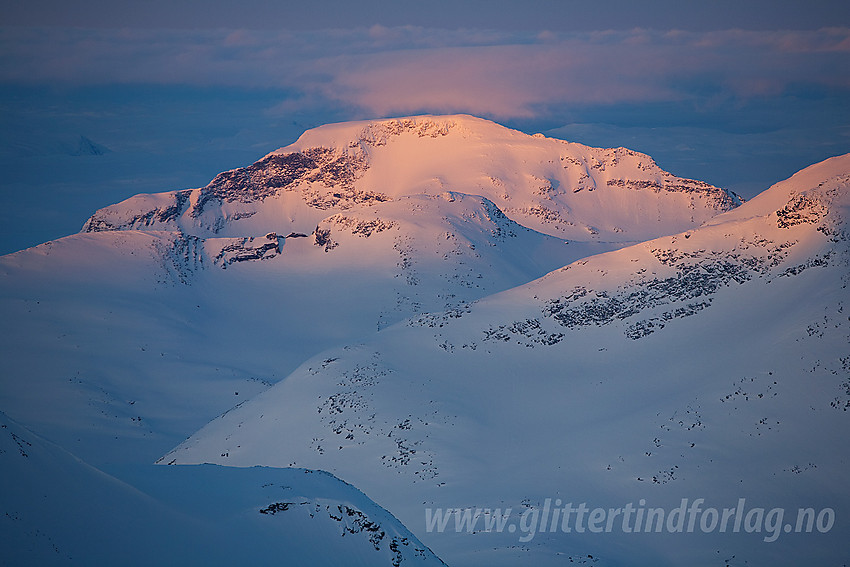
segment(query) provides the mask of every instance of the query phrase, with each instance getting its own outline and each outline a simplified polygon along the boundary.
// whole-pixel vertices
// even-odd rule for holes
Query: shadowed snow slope
[[[90,466],[55,445],[39,437],[0,413],[0,461],[5,487],[0,496],[0,561],[4,565],[235,565],[251,563],[272,564],[284,557],[289,565],[339,565],[342,556],[346,565],[444,565],[393,517],[353,487],[326,473],[299,469],[239,469],[211,466],[189,467],[144,467],[131,470],[132,487]]]
[[[581,260],[530,283],[445,313],[420,316],[382,331],[366,343],[325,351],[269,390],[214,421],[164,457],[161,462],[311,467],[325,469],[351,482],[391,510],[452,565],[547,563],[589,557],[603,565],[834,563],[846,558],[847,523],[838,517],[828,533],[795,533],[798,508],[850,510],[846,476],[850,397],[850,249],[847,220],[850,209],[850,154],[816,164],[701,228]],[[735,509],[742,497],[746,508],[785,508],[785,521],[772,526],[778,512],[757,526],[757,512],[734,534],[731,522],[723,534],[710,514],[694,533],[625,533],[618,518],[608,534],[533,528],[526,512],[585,502],[589,508],[658,507],[673,511],[686,498],[704,508]],[[453,519],[445,533],[426,533],[427,508],[510,509],[514,530],[485,532],[481,523],[473,533],[455,533]],[[823,512],[821,528],[828,527],[829,512]]]

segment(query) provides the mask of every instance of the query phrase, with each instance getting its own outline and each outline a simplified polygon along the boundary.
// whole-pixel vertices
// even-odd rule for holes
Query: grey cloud
[[[540,105],[698,99],[713,90],[712,96],[749,97],[781,94],[789,85],[810,84],[818,87],[850,89],[850,28],[789,32],[751,32],[736,30],[717,32],[650,31],[530,34],[471,30],[435,30],[411,26],[389,28],[376,25],[370,28],[300,32],[268,32],[237,30],[176,31],[158,30],[0,29],[0,81],[9,84],[158,84],[296,89],[312,97],[359,108],[365,113],[380,114],[419,111],[461,111],[501,117],[531,116]]]

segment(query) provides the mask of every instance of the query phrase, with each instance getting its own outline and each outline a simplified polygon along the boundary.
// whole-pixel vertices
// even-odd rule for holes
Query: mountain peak
[[[378,146],[384,145],[389,137],[411,132],[421,136],[445,136],[451,133],[466,133],[488,129],[508,129],[487,120],[464,114],[438,116],[427,115],[336,123],[323,125],[306,131],[293,144],[275,150],[272,154],[288,153],[316,147],[344,147],[351,144],[362,143]]]
[[[800,213],[805,208],[820,207],[826,209],[850,207],[850,153],[830,158],[807,167],[788,178],[775,184],[752,199],[739,208],[716,217],[705,223],[711,225],[751,218],[774,213],[780,215]]]
[[[109,148],[97,143],[82,135],[80,136],[75,149],[71,153],[71,155],[78,156],[97,156],[104,155],[111,152]]]
[[[448,191],[486,197],[511,219],[531,229],[562,239],[592,242],[633,242],[693,228],[741,203],[734,195],[703,182],[680,178],[660,169],[649,156],[623,148],[601,149],[519,132],[480,118],[464,115],[436,116],[429,115],[327,125],[307,131],[295,143],[272,152],[251,166],[221,173],[206,188],[138,197],[96,212],[83,229],[87,231],[122,229],[162,230],[176,228],[198,237],[297,232],[307,233],[328,214],[381,203],[415,194],[438,195]]]
[[[385,145],[391,136],[396,136],[406,133],[413,133],[420,137],[437,137],[452,134],[468,135],[474,133],[480,135],[492,135],[497,132],[511,132],[523,136],[521,132],[511,130],[488,120],[464,114],[456,115],[423,115],[328,124],[308,130],[293,144],[277,149],[271,154],[283,154],[316,147],[340,147],[360,143],[376,146]]]

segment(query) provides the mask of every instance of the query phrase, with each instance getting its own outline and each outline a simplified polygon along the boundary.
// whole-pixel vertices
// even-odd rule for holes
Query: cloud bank
[[[0,196],[0,254],[76,231],[92,210],[135,194],[204,185],[219,171],[243,165],[293,140],[306,129],[330,122],[424,113],[471,113],[530,133],[539,132],[597,146],[624,146],[648,153],[668,171],[729,188],[749,197],[810,164],[850,150],[850,27],[843,27],[781,31],[765,29],[707,31],[698,27],[686,30],[631,29],[585,33],[566,26],[574,15],[555,0],[538,0],[560,8],[533,12],[557,15],[550,31],[527,31],[534,26],[450,29],[431,26],[364,26],[339,29],[294,26],[287,30],[206,28],[166,29],[118,28],[93,21],[90,28],[0,26],[0,168],[4,173]],[[96,159],[73,157],[63,150],[82,136],[111,148],[114,152]],[[637,3],[614,0],[622,19],[645,9]],[[60,7],[63,14],[77,13],[77,6],[52,0],[38,0]],[[583,10],[606,23],[609,17],[594,3]],[[668,12],[655,5],[643,17],[654,22]],[[767,25],[771,20],[756,10],[749,19]],[[162,1],[157,5],[168,15],[173,3]],[[696,16],[686,9],[680,19],[690,22]],[[97,9],[79,16],[102,15]],[[462,21],[483,22],[471,15]],[[312,3],[302,10],[315,14]],[[328,21],[315,15],[317,25]]]
[[[538,117],[554,106],[664,102],[687,102],[697,105],[780,96],[793,92],[850,94],[850,28],[830,28],[813,31],[750,31],[734,30],[710,32],[636,30],[583,33],[525,33],[473,30],[438,30],[408,26],[391,28],[376,26],[361,29],[288,32],[233,30],[115,30],[0,28],[0,83],[8,85],[130,85],[141,84],[280,89],[293,94],[282,101],[281,112],[319,105],[335,105],[366,117],[421,112],[465,112],[501,119]]]

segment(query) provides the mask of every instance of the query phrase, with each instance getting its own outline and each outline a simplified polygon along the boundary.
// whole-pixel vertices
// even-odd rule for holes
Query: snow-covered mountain
[[[732,507],[743,497],[753,506],[847,510],[850,504],[846,483],[850,355],[848,214],[850,210],[850,154],[808,168],[730,213],[716,217],[700,228],[581,260],[528,284],[483,299],[461,310],[422,316],[389,328],[363,344],[330,350],[306,362],[286,380],[216,420],[164,457],[161,462],[314,467],[331,471],[362,488],[414,530],[425,528],[426,508],[542,510],[547,498],[608,508],[644,501],[673,509],[684,498],[706,498],[705,506]],[[522,545],[516,533],[422,533],[423,539],[452,564],[561,564],[565,557],[592,557],[604,564],[719,564],[733,556],[732,564],[833,563],[846,557],[847,525],[836,522],[834,531],[817,535],[792,533],[767,544],[764,532],[747,534],[664,535],[545,533]]]
[[[500,208],[508,217],[529,228],[568,240],[611,242],[638,241],[691,228],[741,202],[736,196],[702,182],[680,178],[660,169],[649,156],[622,148],[600,149],[514,131],[482,119],[461,115],[440,117],[431,116],[329,125],[308,131],[293,144],[269,154],[251,166],[222,173],[204,188],[135,197],[98,211],[86,223],[84,231],[127,229],[142,230],[179,230],[192,236],[261,236],[272,231],[281,236],[292,233],[310,234],[319,222],[330,215],[370,205],[380,205],[410,194],[439,195],[447,191],[483,196]]]
[[[257,562],[288,549],[308,563],[439,562],[426,545],[450,564],[757,564],[775,557],[832,561],[840,556],[848,496],[841,483],[848,408],[847,227],[849,156],[813,166],[743,205],[733,193],[664,172],[647,156],[624,149],[600,149],[524,134],[470,116],[427,116],[320,127],[248,167],[222,173],[204,188],[138,196],[97,211],[77,234],[0,258],[1,407],[12,436],[0,458],[11,457],[17,438],[44,448],[42,460],[8,461],[14,478],[33,477],[26,491],[0,499],[11,515],[3,530],[39,547],[48,540],[93,562],[113,556],[73,545],[72,512],[49,524],[24,495],[48,485],[47,500],[78,491],[67,508],[80,513],[88,495],[96,492],[139,512],[140,537],[184,553],[172,533],[236,533],[256,543]],[[615,508],[640,500],[668,508],[701,496],[722,507],[747,497],[753,506],[832,507],[840,514],[830,533],[789,534],[767,544],[756,534],[539,534],[531,539],[522,523],[501,531],[427,530],[426,515],[438,509],[513,508],[509,523],[558,499]],[[232,558],[225,535],[208,556],[225,564]],[[119,512],[107,504],[86,526],[101,526]],[[27,547],[0,548],[0,559],[25,557]]]
[[[271,557],[285,557],[290,564],[339,566],[341,556],[351,565],[445,565],[389,513],[351,486],[324,472],[299,469],[236,469],[211,466],[191,467],[141,467],[130,470],[133,486],[95,469],[49,441],[36,435],[0,412],[0,460],[5,488],[0,494],[0,558],[4,565],[64,565],[81,563],[95,565],[228,565],[269,562]]]
[[[288,375],[307,358],[337,344],[359,340],[381,328],[427,312],[462,309],[474,300],[527,282],[582,257],[624,246],[625,240],[676,232],[734,205],[736,200],[717,188],[673,177],[655,166],[650,158],[624,149],[602,150],[519,133],[477,118],[454,116],[413,118],[327,126],[305,133],[298,142],[242,169],[219,174],[206,188],[138,196],[94,213],[79,234],[0,258],[0,296],[6,316],[1,321],[9,379],[0,388],[0,408],[91,462],[133,459],[140,452],[152,461],[210,419]],[[551,191],[538,192],[541,179],[549,180]],[[526,212],[548,206],[543,218]]]

